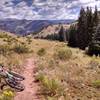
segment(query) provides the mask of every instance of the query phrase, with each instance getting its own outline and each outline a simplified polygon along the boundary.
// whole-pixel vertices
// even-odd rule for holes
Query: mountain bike
[[[7,85],[8,85],[12,88],[17,89],[18,91],[22,91],[26,88],[25,87],[22,83],[21,85],[21,81],[25,80],[25,78],[19,74],[13,71],[9,71],[5,70],[4,69],[2,65],[0,68],[0,76],[4,78]]]

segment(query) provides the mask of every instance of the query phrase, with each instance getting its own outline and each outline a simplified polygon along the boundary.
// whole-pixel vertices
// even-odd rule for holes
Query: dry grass
[[[65,87],[66,95],[67,99],[66,99],[62,96],[59,96],[59,99],[55,98],[55,95],[54,98],[54,100],[71,100],[77,99],[84,100],[92,100],[90,99],[96,100],[100,98],[100,95],[99,88],[95,88],[93,85],[93,81],[98,80],[100,80],[100,58],[98,57],[91,57],[85,54],[85,52],[76,48],[74,49],[75,48],[66,47],[68,46],[64,43],[60,42],[55,42],[43,40],[33,40],[33,44],[34,52],[35,56],[38,58],[37,61],[38,70],[39,70],[38,74],[41,73],[39,74],[43,73],[43,75],[49,77],[51,79],[56,79],[60,81],[62,83],[59,83]],[[55,59],[54,54],[57,50],[64,48],[65,47],[71,50],[72,52],[72,57],[67,60]],[[44,48],[46,52],[46,54],[45,55],[41,57],[37,55],[36,54],[37,51],[42,48]],[[46,98],[52,98],[54,97],[52,97],[45,95],[46,99],[46,100],[50,100],[49,99]],[[92,67],[93,65],[93,69]],[[41,84],[43,84],[42,82]],[[43,87],[42,88],[43,90]]]
[[[22,67],[20,66],[22,66],[25,59],[26,58],[30,55],[31,51],[31,49],[29,49],[29,45],[28,44],[29,40],[27,43],[26,39],[27,41],[27,38],[21,37],[17,37],[17,36],[5,33],[0,33],[0,42],[1,40],[0,49],[0,64],[2,64],[9,69],[13,69],[18,70],[20,71]]]
[[[36,62],[38,70],[37,75],[41,75],[40,76],[36,78],[40,81],[42,89],[42,93],[46,91],[43,90],[46,90],[50,92],[50,94],[53,92],[53,95],[49,95],[45,95],[43,96],[47,99],[44,100],[78,100],[76,99],[85,100],[91,100],[91,99],[95,100],[99,100],[100,96],[99,88],[92,84],[94,84],[98,85],[98,83],[96,80],[100,80],[100,57],[94,57],[96,56],[90,57],[87,55],[86,55],[84,51],[80,50],[77,48],[71,48],[66,46],[68,45],[62,42],[55,41],[51,41],[36,39],[29,38],[23,37],[15,37],[14,35],[14,37],[18,43],[25,43],[31,52],[29,53],[22,54],[18,54],[14,52],[9,55],[3,56],[5,55],[0,55],[0,63],[2,63],[6,66],[8,66],[13,69],[17,69],[15,70],[21,69],[24,60],[28,57],[33,57],[37,60]],[[62,48],[66,48],[71,50],[72,54],[70,58],[69,56],[69,59],[62,60],[60,59],[56,59],[54,55],[57,51],[62,50]],[[51,86],[53,85],[48,83],[52,83],[52,80],[54,80],[56,79],[60,86],[64,86],[64,95],[58,95],[60,96],[56,95],[59,94],[58,88],[56,86],[56,94],[54,94],[55,92],[55,86],[56,82],[54,82],[54,87]],[[46,80],[47,84],[43,85],[44,83],[44,76],[48,78]],[[4,44],[7,42],[2,40],[4,39],[3,38],[0,38],[1,43]],[[39,51],[40,55],[38,55],[37,51]],[[42,54],[44,55],[40,56]],[[12,45],[14,44],[13,42]],[[42,51],[41,49],[42,47]],[[64,54],[66,54],[65,52]],[[96,81],[96,83],[94,82]]]
[[[18,37],[14,35],[6,33],[2,32],[4,33],[0,33],[0,43],[1,41],[0,46],[0,64],[4,65],[5,69],[7,69],[15,71],[19,73],[23,70],[24,61],[28,56],[29,58],[31,51],[30,53],[31,49],[29,49],[29,45],[28,45],[30,41],[25,41],[27,40],[26,38]],[[13,99],[12,95],[8,94],[12,92],[10,90],[10,92],[8,91],[7,93],[7,90],[5,95],[5,90],[4,88],[2,92],[0,88],[0,99],[1,100],[13,100]],[[5,82],[3,78],[1,76],[0,78],[0,86],[1,88],[1,85],[5,84]],[[10,86],[9,89],[11,89]],[[6,88],[8,88],[7,86]],[[13,92],[12,93],[13,95]]]

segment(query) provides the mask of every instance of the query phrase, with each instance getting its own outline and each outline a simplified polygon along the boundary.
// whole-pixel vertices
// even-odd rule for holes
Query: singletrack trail
[[[37,94],[37,90],[39,89],[38,84],[33,81],[35,81],[34,72],[36,67],[34,63],[34,59],[33,58],[29,58],[28,60],[27,58],[27,62],[26,60],[24,71],[23,70],[22,74],[25,78],[26,79],[22,82],[25,86],[25,90],[21,92],[18,92],[15,97],[14,100],[40,100]]]

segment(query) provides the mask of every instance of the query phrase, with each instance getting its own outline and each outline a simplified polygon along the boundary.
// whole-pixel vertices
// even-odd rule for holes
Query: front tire
[[[16,83],[16,86],[13,81],[9,79],[6,79],[6,83],[11,87],[19,91],[23,91],[25,88],[25,86],[24,85],[20,83]]]

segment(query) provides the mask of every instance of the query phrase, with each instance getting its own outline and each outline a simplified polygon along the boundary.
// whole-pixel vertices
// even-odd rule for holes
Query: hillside
[[[2,41],[3,47],[0,43],[0,63],[1,63],[6,66],[6,68],[11,70],[11,69],[17,72],[21,73],[21,75],[25,75],[26,79],[27,80],[23,82],[26,87],[26,89],[22,92],[17,93],[14,89],[8,87],[6,88],[14,93],[15,98],[18,94],[19,99],[16,100],[18,100],[21,98],[31,98],[28,100],[31,100],[33,97],[31,97],[33,92],[33,94],[38,93],[41,98],[39,99],[38,100],[48,100],[52,99],[57,100],[77,100],[75,99],[82,100],[91,100],[91,99],[95,100],[99,100],[100,96],[100,68],[100,57],[96,57],[94,56],[92,57],[85,54],[85,51],[81,50],[77,48],[72,48],[67,46],[67,43],[60,42],[56,41],[51,41],[38,39],[34,39],[30,36],[26,37],[19,37],[7,34],[5,35],[1,33],[0,34],[0,41]],[[10,96],[8,95],[2,94],[2,93],[7,90],[5,89],[2,91],[0,89],[0,96],[4,95],[5,97]],[[40,89],[36,92],[38,85]],[[29,72],[31,73],[27,75],[24,73],[29,73]],[[36,96],[38,95],[34,95],[34,98],[38,97]],[[32,81],[32,77],[33,79],[35,81]],[[1,84],[3,82],[0,82],[0,86]],[[35,99],[33,100],[37,100],[38,99]],[[20,48],[18,49],[15,48]]]
[[[35,35],[34,34],[34,38],[45,38],[49,35],[58,34],[61,28],[62,25],[65,31],[67,30],[65,29],[69,29],[70,25],[71,24],[66,24],[58,25],[60,24],[56,25],[50,25],[41,30],[40,32]]]

